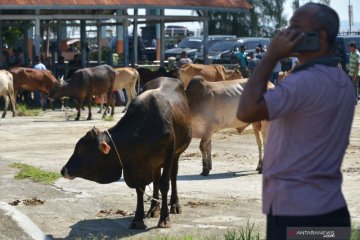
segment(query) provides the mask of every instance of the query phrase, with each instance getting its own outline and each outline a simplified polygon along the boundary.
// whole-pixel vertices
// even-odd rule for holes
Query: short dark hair
[[[340,23],[339,22],[339,17],[335,10],[326,5],[318,3],[309,2],[303,6],[310,5],[314,5],[318,7],[319,8],[314,15],[314,28],[317,30],[324,30],[327,34],[327,40],[331,48],[334,44],[337,36],[338,35]]]
[[[352,42],[349,42],[348,46],[351,47],[353,47],[357,49],[357,45],[355,41],[350,41]]]

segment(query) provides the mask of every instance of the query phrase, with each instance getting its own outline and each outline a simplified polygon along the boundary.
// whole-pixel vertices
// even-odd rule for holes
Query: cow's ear
[[[111,149],[110,145],[108,145],[108,143],[104,141],[101,141],[99,144],[99,150],[103,153],[107,155]]]

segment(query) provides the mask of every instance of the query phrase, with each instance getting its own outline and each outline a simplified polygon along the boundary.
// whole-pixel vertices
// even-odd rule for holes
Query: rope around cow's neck
[[[109,130],[105,130],[105,131],[109,137],[112,143],[113,144],[118,157],[121,167],[124,168],[118,151],[116,146],[113,140],[111,134],[107,131]],[[161,203],[161,201],[150,196],[151,195],[146,194],[144,190],[140,188],[139,189],[140,191],[150,199],[156,201],[156,202]],[[153,209],[150,209],[149,212],[150,213]],[[152,207],[155,208],[155,207],[156,206]],[[149,187],[151,190],[150,186]]]
[[[112,138],[112,137],[108,131],[109,130],[105,130],[105,131],[109,137],[111,141],[114,146],[116,152],[121,166],[123,169],[123,166],[119,153],[115,144]]]

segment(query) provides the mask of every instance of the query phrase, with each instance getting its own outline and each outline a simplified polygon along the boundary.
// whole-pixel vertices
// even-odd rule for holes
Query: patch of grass
[[[109,115],[111,116],[106,116],[102,119],[105,121],[114,121],[114,120],[113,116]]]
[[[360,228],[356,229],[352,229],[351,236],[351,240],[360,240]]]
[[[30,109],[27,105],[23,104],[18,104],[17,107],[17,115],[20,116],[39,116],[42,112],[42,110],[40,109]]]
[[[15,179],[23,179],[28,178],[34,181],[46,184],[52,184],[62,176],[59,173],[46,171],[42,170],[39,168],[30,165],[19,163],[14,163],[9,166],[11,167],[20,169],[20,171],[15,177]]]
[[[260,235],[259,233],[254,231],[254,228],[255,224],[250,225],[249,222],[248,222],[245,228],[241,227],[240,228],[236,230],[228,231],[225,235],[225,240],[260,240]]]

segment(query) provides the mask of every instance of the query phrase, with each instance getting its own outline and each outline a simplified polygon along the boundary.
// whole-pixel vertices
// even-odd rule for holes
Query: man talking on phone
[[[346,73],[337,67],[338,60],[331,55],[331,49],[339,30],[339,18],[336,12],[328,6],[315,3],[307,3],[298,9],[291,18],[289,27],[279,32],[271,42],[266,53],[251,75],[239,104],[237,115],[240,120],[247,122],[252,122],[266,119],[270,121],[269,133],[265,151],[263,171],[263,211],[267,216],[267,240],[286,240],[288,236],[295,233],[290,228],[312,227],[315,232],[317,227],[344,227],[348,239],[350,234],[350,216],[341,188],[342,179],[341,166],[344,154],[348,144],[354,112],[355,100],[353,86]],[[300,65],[278,85],[273,89],[266,91],[267,82],[277,61],[295,54],[298,58]],[[316,33],[319,43],[315,49],[311,44],[307,48],[306,33]],[[296,48],[298,52],[294,54]]]

